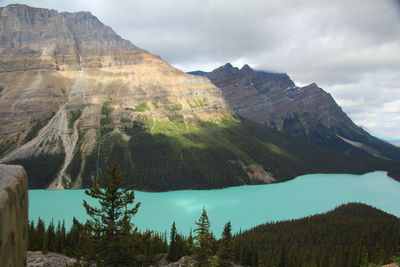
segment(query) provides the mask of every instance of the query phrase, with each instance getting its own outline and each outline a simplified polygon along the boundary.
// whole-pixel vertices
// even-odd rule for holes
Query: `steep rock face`
[[[28,219],[28,187],[26,174],[24,170],[21,166],[9,165],[0,164],[0,249],[0,266],[26,266],[27,235]]]
[[[202,109],[210,113],[215,109],[224,108],[224,102],[219,96],[220,90],[204,79],[194,78],[172,67],[160,58],[136,47],[128,41],[122,39],[111,28],[104,25],[95,17],[88,12],[70,13],[59,13],[54,10],[32,8],[22,5],[13,5],[0,9],[0,84],[1,88],[0,107],[0,134],[15,136],[30,128],[29,121],[33,118],[46,118],[63,106],[67,109],[90,107],[90,110],[84,110],[84,115],[81,123],[86,127],[98,126],[100,120],[88,113],[106,101],[119,106],[114,109],[115,116],[123,116],[124,110],[133,109],[137,104],[148,101],[149,110],[155,110],[152,114],[162,116],[164,109],[156,106],[181,104],[185,110],[191,109],[189,102],[198,98],[207,98],[207,102]]]
[[[287,74],[256,71],[245,64],[240,70],[229,63],[210,72],[195,71],[189,74],[207,77],[218,87],[222,90],[224,97],[232,108],[239,114],[244,117],[266,125],[314,144],[347,153],[362,155],[371,155],[389,159],[400,160],[400,150],[372,136],[356,125],[352,121],[335,101],[331,95],[313,83],[303,87],[297,87]]]
[[[189,75],[174,68],[159,57],[137,47],[117,35],[111,28],[104,25],[94,16],[88,12],[70,13],[60,13],[56,11],[19,5],[11,5],[0,9],[0,154],[7,157],[2,160],[8,162],[21,158],[26,158],[43,154],[63,154],[65,158],[61,168],[60,180],[74,153],[79,137],[79,132],[90,132],[90,129],[112,128],[123,123],[127,126],[139,114],[155,119],[164,119],[175,115],[183,116],[185,120],[219,120],[224,116],[231,113],[220,94],[220,90],[206,79]],[[90,152],[96,137],[93,133],[83,136],[86,152]],[[55,187],[61,186],[59,181]]]
[[[39,8],[33,8],[23,5],[11,5],[0,9],[0,33],[1,37],[0,46],[2,66],[1,64],[0,71],[8,71],[38,69],[61,69],[70,68],[79,69],[83,66],[95,66],[111,64],[127,62],[132,59],[130,57],[143,51],[117,35],[111,28],[104,25],[94,16],[90,12],[68,13],[58,13],[58,11]]]

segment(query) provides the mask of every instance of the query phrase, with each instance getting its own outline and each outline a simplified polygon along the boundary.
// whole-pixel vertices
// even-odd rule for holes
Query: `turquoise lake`
[[[268,185],[243,186],[217,190],[175,191],[159,193],[136,192],[136,200],[142,202],[141,207],[132,222],[141,230],[149,229],[163,232],[169,230],[174,220],[180,233],[187,234],[195,227],[194,223],[199,217],[204,205],[209,216],[214,233],[219,236],[226,222],[231,220],[233,230],[247,229],[266,222],[294,219],[328,211],[341,204],[352,202],[360,202],[371,205],[400,217],[400,183],[388,177],[385,172],[375,172],[362,175],[336,174],[314,174],[300,176],[293,180],[287,182]],[[71,225],[73,216],[81,221],[85,221],[87,217],[82,204],[83,199],[89,200],[82,190],[49,191],[45,190],[29,190],[29,218],[36,221],[38,217],[43,218],[47,224],[51,221],[65,220],[67,226]]]

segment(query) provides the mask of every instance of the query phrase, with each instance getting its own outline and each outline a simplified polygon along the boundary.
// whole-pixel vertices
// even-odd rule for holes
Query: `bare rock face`
[[[35,251],[35,252],[28,251],[27,254],[27,266],[30,267],[61,267],[72,266],[77,262],[76,259],[70,258],[64,255],[59,254],[50,252],[45,254],[39,251]]]
[[[138,48],[115,33],[111,28],[104,25],[94,16],[88,12],[70,13],[59,13],[54,10],[34,8],[23,5],[11,5],[0,9],[0,89],[0,138],[9,140],[20,135],[19,141],[32,126],[32,119],[45,119],[55,113],[55,117],[63,117],[70,109],[83,109],[83,115],[79,125],[85,129],[99,127],[101,105],[106,101],[110,102],[114,110],[113,115],[118,123],[120,117],[133,115],[130,111],[143,102],[147,104],[147,113],[155,117],[165,117],[169,110],[164,107],[171,105],[182,104],[182,112],[192,117],[193,109],[195,114],[213,117],[215,111],[226,107],[218,89],[206,79],[188,75],[174,68],[157,56]],[[207,98],[205,105],[197,109],[191,104],[198,99]]]
[[[371,156],[400,160],[400,149],[382,141],[370,135],[361,128],[354,124],[335,101],[331,95],[313,83],[303,87],[296,86],[286,73],[273,73],[254,70],[245,64],[240,70],[229,63],[210,72],[195,71],[189,73],[209,78],[217,87],[221,88],[224,97],[232,109],[242,116],[266,125],[314,144],[347,153],[367,156]]]
[[[28,221],[28,186],[26,174],[24,170],[21,166],[0,164],[0,266],[8,267],[15,266],[26,266],[27,233]]]
[[[139,48],[119,36],[109,27],[104,25],[94,16],[88,12],[69,13],[20,5],[10,5],[0,9],[0,156],[3,162],[11,162],[17,159],[33,157],[44,154],[61,154],[66,156],[56,183],[51,188],[62,188],[61,181],[64,172],[71,160],[79,138],[83,139],[83,150],[88,153],[96,142],[96,130],[105,127],[116,127],[134,119],[137,115],[144,115],[153,120],[162,120],[175,115],[181,116],[186,120],[219,120],[224,116],[231,113],[224,100],[219,89],[206,78],[189,75],[174,68],[159,57]],[[101,121],[105,114],[102,108],[106,103],[108,108],[106,121]],[[80,115],[74,118],[73,113]]]

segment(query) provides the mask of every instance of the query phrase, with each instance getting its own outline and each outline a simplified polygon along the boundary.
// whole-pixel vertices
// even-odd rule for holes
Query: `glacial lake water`
[[[218,190],[191,190],[156,193],[142,192],[136,192],[136,200],[142,202],[139,211],[132,221],[141,230],[151,229],[161,232],[168,231],[175,220],[179,233],[188,234],[190,230],[195,228],[195,222],[201,214],[201,209],[205,207],[209,216],[213,232],[219,236],[226,222],[231,220],[234,231],[247,229],[266,222],[294,219],[328,211],[341,204],[352,202],[360,202],[371,205],[394,215],[400,218],[400,183],[387,176],[385,172],[374,172],[361,175],[339,174],[314,174],[300,176],[293,180],[287,182],[268,185],[262,185],[234,187]],[[43,218],[47,224],[51,221],[65,220],[68,227],[72,224],[72,218],[76,217],[79,221],[84,221],[88,218],[82,205],[82,200],[86,199],[89,203],[95,203],[80,190],[50,191],[46,190],[29,190],[29,218],[36,221],[38,217]]]

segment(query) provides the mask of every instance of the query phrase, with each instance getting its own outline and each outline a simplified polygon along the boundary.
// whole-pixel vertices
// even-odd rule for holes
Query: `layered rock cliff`
[[[210,72],[195,71],[190,74],[208,77],[217,87],[221,88],[224,97],[231,107],[239,114],[244,117],[266,125],[314,144],[347,153],[361,155],[369,155],[396,160],[400,160],[400,149],[395,147],[372,136],[356,125],[352,121],[335,101],[331,95],[313,83],[303,87],[296,86],[287,74],[256,71],[245,64],[241,69],[234,67],[229,63]]]
[[[189,75],[174,68],[159,57],[137,47],[117,35],[111,28],[104,25],[94,16],[88,12],[70,13],[59,13],[54,10],[34,8],[23,5],[11,5],[0,9],[0,141],[0,153],[7,156],[5,161],[39,155],[43,153],[60,153],[65,155],[64,170],[68,165],[76,148],[80,130],[89,131],[124,123],[129,126],[138,113],[156,119],[165,119],[169,116],[180,114],[187,120],[195,119],[210,120],[218,120],[226,114],[230,113],[220,95],[220,90],[206,79]],[[81,137],[85,146],[85,152],[89,153],[95,136],[93,132]]]
[[[26,174],[24,170],[21,166],[9,165],[0,164],[0,266],[26,266],[27,235],[28,219],[28,186]]]

